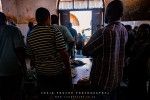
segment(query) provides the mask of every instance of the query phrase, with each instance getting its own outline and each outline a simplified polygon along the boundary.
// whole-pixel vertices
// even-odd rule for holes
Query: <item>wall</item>
[[[19,24],[23,24],[27,23],[26,24],[30,21],[35,21],[35,13],[36,9],[40,7],[44,7],[48,9],[49,10],[51,14],[56,14],[56,0],[15,0],[17,1],[18,11],[17,23]]]
[[[3,11],[6,15],[8,19],[14,21],[21,30],[24,36],[26,37],[26,33],[28,29],[27,23],[30,21],[33,21],[36,25],[34,16],[35,14],[35,10],[39,7],[43,7],[47,8],[50,12],[52,14],[56,14],[57,12],[57,8],[56,6],[59,0],[1,0],[2,4],[2,9]],[[145,20],[150,21],[150,0],[121,0],[123,1],[125,5],[125,9],[123,18],[122,19],[123,21],[140,20]],[[112,1],[113,0],[105,0],[106,5],[106,7],[108,3]],[[140,23],[142,23],[141,21]]]
[[[124,2],[125,9],[124,10],[124,17],[123,15],[122,20],[127,21],[131,21],[135,20],[133,21],[144,20],[150,20],[150,5],[149,7],[150,3],[150,0],[120,0]],[[109,2],[113,1],[111,0],[105,0],[105,5],[107,6]]]
[[[16,23],[17,21],[17,7],[16,0],[1,0],[2,6],[2,10],[5,14],[7,17],[7,19],[12,21]]]
[[[52,14],[56,14],[56,0],[16,0],[17,2],[17,9],[18,7],[17,13],[18,11],[17,16],[17,22],[18,26],[21,30],[25,38],[26,41],[26,34],[28,29],[28,25],[27,25],[29,21],[35,22],[33,23],[36,24],[35,17],[35,12],[37,8],[42,7],[47,8],[50,12]]]
[[[29,21],[35,22],[33,23],[36,24],[35,17],[35,13],[36,9],[40,7],[44,7],[48,9],[49,10],[51,14],[57,14],[56,1],[57,0],[2,0],[2,9],[5,14],[7,17],[7,19],[12,21],[17,24],[17,26],[21,31],[25,38],[26,41],[26,34],[28,29],[28,25],[27,25]]]
[[[121,19],[123,24],[126,25],[128,24],[132,26],[133,29],[135,26],[139,26],[144,23],[150,24],[150,5],[149,7],[150,3],[150,0],[121,0],[124,4],[124,14],[122,18]],[[107,5],[113,0],[105,0],[105,4],[107,8]]]

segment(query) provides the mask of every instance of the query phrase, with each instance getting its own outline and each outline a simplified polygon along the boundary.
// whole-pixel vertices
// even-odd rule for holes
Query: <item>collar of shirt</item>
[[[109,26],[113,24],[118,24],[122,22],[119,21],[115,21],[110,23],[106,26]]]

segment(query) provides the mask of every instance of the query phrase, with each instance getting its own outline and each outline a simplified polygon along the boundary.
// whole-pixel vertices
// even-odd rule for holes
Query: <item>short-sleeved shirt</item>
[[[77,37],[77,31],[75,29],[71,28],[69,30],[74,39]]]
[[[32,30],[29,29],[27,32],[26,39],[26,43],[27,41],[28,35],[30,34]]]
[[[60,26],[56,24],[52,24],[52,26],[58,28],[62,34],[66,43],[66,48],[68,48],[68,44],[75,41],[74,40],[74,39],[69,30],[67,27],[60,25],[62,26]]]
[[[85,33],[82,34],[83,39],[87,38],[86,37]]]
[[[62,61],[60,53],[59,54],[58,50],[62,50],[66,49],[65,44],[65,42],[61,32],[56,28],[51,26],[41,25],[36,25],[29,36],[28,35],[27,45],[26,50],[27,48],[27,54],[33,56],[35,56],[35,69],[37,73],[44,75],[49,75],[47,76],[56,75],[62,73],[62,70],[63,72],[65,66],[63,62]]]
[[[14,75],[21,74],[21,65],[20,65],[18,60],[16,56],[15,49],[15,48],[19,47],[23,47],[25,46],[21,31],[16,27],[8,25],[0,25],[0,76],[10,76]]]
[[[27,32],[27,37],[31,32],[32,30],[29,29]]]

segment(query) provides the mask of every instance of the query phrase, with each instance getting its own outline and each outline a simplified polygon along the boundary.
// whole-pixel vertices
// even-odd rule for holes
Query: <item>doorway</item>
[[[87,38],[91,36],[91,25],[92,15],[92,11],[70,11],[70,15],[73,15],[78,19],[76,20],[74,17],[70,16],[70,22],[73,23],[73,28],[76,29],[77,33],[81,33],[81,32],[83,29],[85,33],[87,37]],[[78,21],[79,24],[75,24],[78,23],[75,21]]]
[[[102,26],[103,24],[103,20],[102,22],[103,18],[103,9],[93,9],[89,10],[59,10],[60,21],[61,25],[67,26],[67,23],[71,21],[72,19],[70,18],[70,14],[71,15],[75,16],[77,20],[81,20],[78,22],[86,21],[87,24],[85,25],[84,23],[82,27],[82,23],[81,26],[79,29],[77,28],[78,29],[76,30],[80,30],[76,32],[81,32],[82,28],[85,28],[87,30],[87,34],[90,36],[94,33],[92,32],[95,32],[97,28],[97,25]],[[87,25],[88,25],[90,26],[86,26]],[[77,18],[78,17],[80,18]],[[86,27],[83,27],[84,26]],[[86,28],[87,27],[87,29]]]

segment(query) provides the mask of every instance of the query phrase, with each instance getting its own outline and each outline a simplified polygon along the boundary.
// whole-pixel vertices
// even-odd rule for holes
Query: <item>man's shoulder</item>
[[[61,28],[65,30],[69,30],[66,26],[62,25],[60,25]]]
[[[72,27],[73,31],[77,31],[73,28]]]
[[[121,24],[123,23],[119,23],[115,24],[116,23],[108,25],[107,25],[105,30],[109,31],[113,31],[116,32],[116,30],[121,31],[126,31],[125,27]]]
[[[50,28],[50,30],[55,31],[61,31],[59,30],[60,26],[55,26],[51,25]]]
[[[93,36],[97,37],[102,36],[104,32],[104,28],[101,28],[97,30],[93,33]]]
[[[63,25],[59,26],[65,31],[69,32],[70,33],[69,29],[65,26]]]
[[[7,25],[2,26],[6,29],[8,29],[18,30],[20,29],[14,26],[8,25]],[[13,30],[10,30],[11,31]],[[9,31],[9,30],[8,30],[8,31]]]
[[[53,24],[49,26],[54,29],[55,28],[60,28],[60,26],[56,24]]]
[[[4,33],[3,34],[11,36],[18,36],[19,33],[20,35],[21,31],[20,32],[19,28],[9,25],[3,25],[1,26],[0,27],[0,31]],[[11,33],[11,34],[10,35],[10,33]]]
[[[72,33],[77,36],[77,32],[73,27],[72,29]]]

